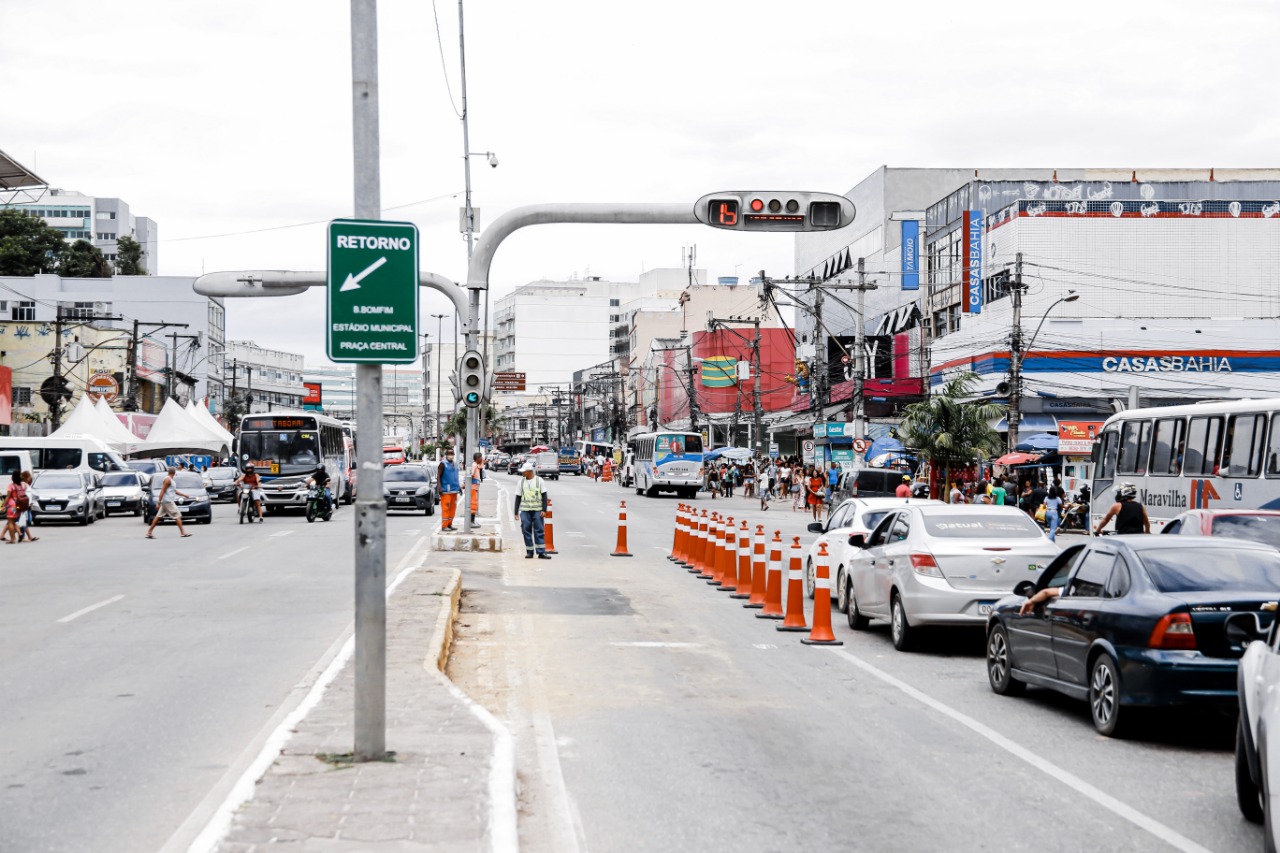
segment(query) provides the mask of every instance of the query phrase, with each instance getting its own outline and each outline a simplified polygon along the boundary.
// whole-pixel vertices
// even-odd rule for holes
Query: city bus
[[[237,467],[241,470],[251,463],[264,482],[280,477],[299,476],[311,473],[323,461],[330,476],[335,497],[349,504],[354,498],[352,442],[339,421],[314,412],[277,410],[268,413],[246,414],[241,420],[236,456]]]
[[[634,486],[637,494],[652,497],[664,492],[674,492],[684,499],[694,499],[703,482],[703,448],[701,434],[692,432],[659,432],[638,435],[629,442],[634,453],[633,466]]]
[[[1126,482],[1137,487],[1137,498],[1145,507],[1154,533],[1171,519],[1187,509],[1280,509],[1280,399],[1259,400],[1217,401],[1175,406],[1132,410],[1113,415],[1105,422],[1093,449],[1093,474],[1090,511],[1091,525],[1096,525],[1116,499],[1114,490]]]

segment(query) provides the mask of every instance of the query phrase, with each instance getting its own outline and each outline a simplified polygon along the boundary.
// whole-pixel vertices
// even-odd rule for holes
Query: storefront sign
[[[970,210],[965,213],[966,233],[966,243],[962,258],[962,277],[965,282],[966,294],[963,304],[965,313],[981,314],[983,299],[982,274],[982,246],[983,212]]]
[[[1094,444],[1103,425],[1102,421],[1058,421],[1058,436],[1059,442],[1058,451],[1060,455],[1088,455],[1092,453]]]
[[[1232,372],[1231,362],[1227,357],[1190,355],[1182,356],[1110,356],[1102,358],[1102,368],[1104,372],[1113,373],[1163,372]]]
[[[902,220],[901,225],[902,290],[919,290],[919,270],[918,257],[919,235],[919,220]]]
[[[88,378],[86,392],[96,399],[100,398],[104,399],[109,403],[115,400],[119,392],[119,384],[113,375],[108,372],[96,372]]]

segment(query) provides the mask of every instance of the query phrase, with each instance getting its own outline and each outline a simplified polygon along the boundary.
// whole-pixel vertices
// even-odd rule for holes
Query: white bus
[[[1090,513],[1093,526],[1116,500],[1115,489],[1123,483],[1134,483],[1155,533],[1171,519],[1187,509],[1280,509],[1280,399],[1204,402],[1206,403],[1132,410],[1114,415],[1106,421],[1093,450],[1093,480]]]
[[[243,471],[245,464],[253,464],[264,482],[280,477],[301,476],[311,473],[321,461],[325,463],[335,498],[350,503],[354,495],[352,442],[339,421],[315,412],[278,410],[267,413],[251,414],[242,416],[237,447],[237,467]]]
[[[703,486],[703,452],[702,435],[691,432],[660,432],[637,435],[629,443],[634,452],[633,468],[634,486],[638,495],[655,496],[662,492],[674,492],[684,499],[695,499],[698,491]]]
[[[0,451],[26,451],[30,455],[31,463],[35,470],[75,470],[83,473],[104,472],[114,470],[125,470],[124,461],[120,455],[99,439],[89,436],[74,438],[24,437],[2,436],[0,440]]]

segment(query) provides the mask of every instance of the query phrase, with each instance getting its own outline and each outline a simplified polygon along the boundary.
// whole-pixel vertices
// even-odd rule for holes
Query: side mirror
[[[848,544],[853,547],[860,548],[866,548],[866,538],[864,534],[851,534],[848,539]]]
[[[1036,587],[1035,582],[1029,580],[1025,580],[1018,583],[1013,590],[1013,594],[1026,598],[1032,596],[1036,591]]]
[[[807,527],[808,532],[821,534],[826,532],[824,524],[820,522],[810,522]]]

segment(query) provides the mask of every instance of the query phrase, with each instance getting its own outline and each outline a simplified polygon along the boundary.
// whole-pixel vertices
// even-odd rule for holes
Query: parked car
[[[125,465],[128,469],[142,473],[149,478],[157,474],[165,474],[167,470],[167,466],[163,460],[151,459],[140,459],[136,460],[126,460]]]
[[[427,466],[417,465],[403,465],[386,469],[384,473],[384,495],[388,511],[405,510],[421,510],[428,516],[434,515],[437,498],[435,480],[432,472]]]
[[[815,561],[820,544],[826,544],[831,578],[836,591],[837,607],[842,613],[847,609],[848,589],[846,550],[850,548],[847,540],[853,535],[861,535],[865,540],[889,512],[910,503],[938,503],[937,501],[890,498],[852,498],[842,501],[824,522],[813,522],[808,525],[808,532],[819,534],[809,548],[805,565],[805,590],[811,600],[815,595]]]
[[[1224,536],[1260,542],[1280,548],[1280,511],[1214,509],[1210,510],[1188,510],[1167,522],[1160,533],[1195,536]]]
[[[1237,675],[1237,696],[1239,707],[1235,745],[1235,783],[1238,805],[1244,817],[1253,822],[1266,824],[1266,850],[1280,849],[1280,821],[1273,816],[1268,817],[1271,780],[1280,779],[1280,741],[1275,749],[1270,749],[1270,742],[1280,731],[1280,662],[1280,624],[1273,618],[1265,639],[1250,642],[1239,663]],[[1239,629],[1256,633],[1264,620],[1259,617],[1255,623],[1235,616]]]
[[[120,471],[101,474],[101,500],[104,518],[113,513],[129,513],[140,517],[144,510],[146,485],[143,474],[135,471]]]
[[[234,484],[240,472],[233,467],[212,467],[205,471],[202,476],[205,488],[213,501],[220,500],[230,502],[236,502],[236,488]]]
[[[1013,596],[1000,602],[989,620],[987,636],[987,666],[990,685],[997,694],[1017,695],[1029,684],[1046,687],[1089,703],[1094,726],[1103,735],[1115,735],[1129,716],[1123,710],[1131,706],[1157,707],[1206,703],[1233,706],[1237,700],[1237,667],[1246,645],[1270,627],[1280,595],[1280,551],[1258,543],[1226,538],[1190,537],[1174,542],[1162,534],[1103,537],[1065,549],[1034,582],[1023,581]],[[1018,614],[1024,598],[1051,586],[1062,592],[1023,616]]]
[[[865,629],[872,618],[890,620],[893,644],[900,652],[911,648],[916,628],[923,625],[984,626],[997,601],[1011,593],[1017,582],[1037,574],[1058,555],[1058,547],[1048,539],[1031,517],[1014,507],[962,506],[914,501],[884,518],[865,542],[852,535],[846,555],[849,576],[848,623],[855,630]]]
[[[897,488],[904,482],[903,477],[911,472],[895,469],[869,468],[845,471],[841,477],[835,495],[841,499],[856,497],[866,498],[873,497],[895,497]]]
[[[98,484],[97,475],[80,471],[67,471],[45,470],[37,473],[34,477],[30,499],[30,508],[33,524],[39,524],[51,521],[75,521],[82,525],[92,524],[104,511],[100,502],[101,488]]]
[[[194,523],[209,524],[212,520],[212,512],[210,496],[204,487],[201,475],[191,471],[178,471],[173,476],[173,488],[186,496],[174,495],[174,501],[183,519]],[[158,509],[157,500],[167,476],[153,476],[148,487],[144,512],[144,519],[148,524],[154,519]],[[169,521],[165,519],[162,523]]]

